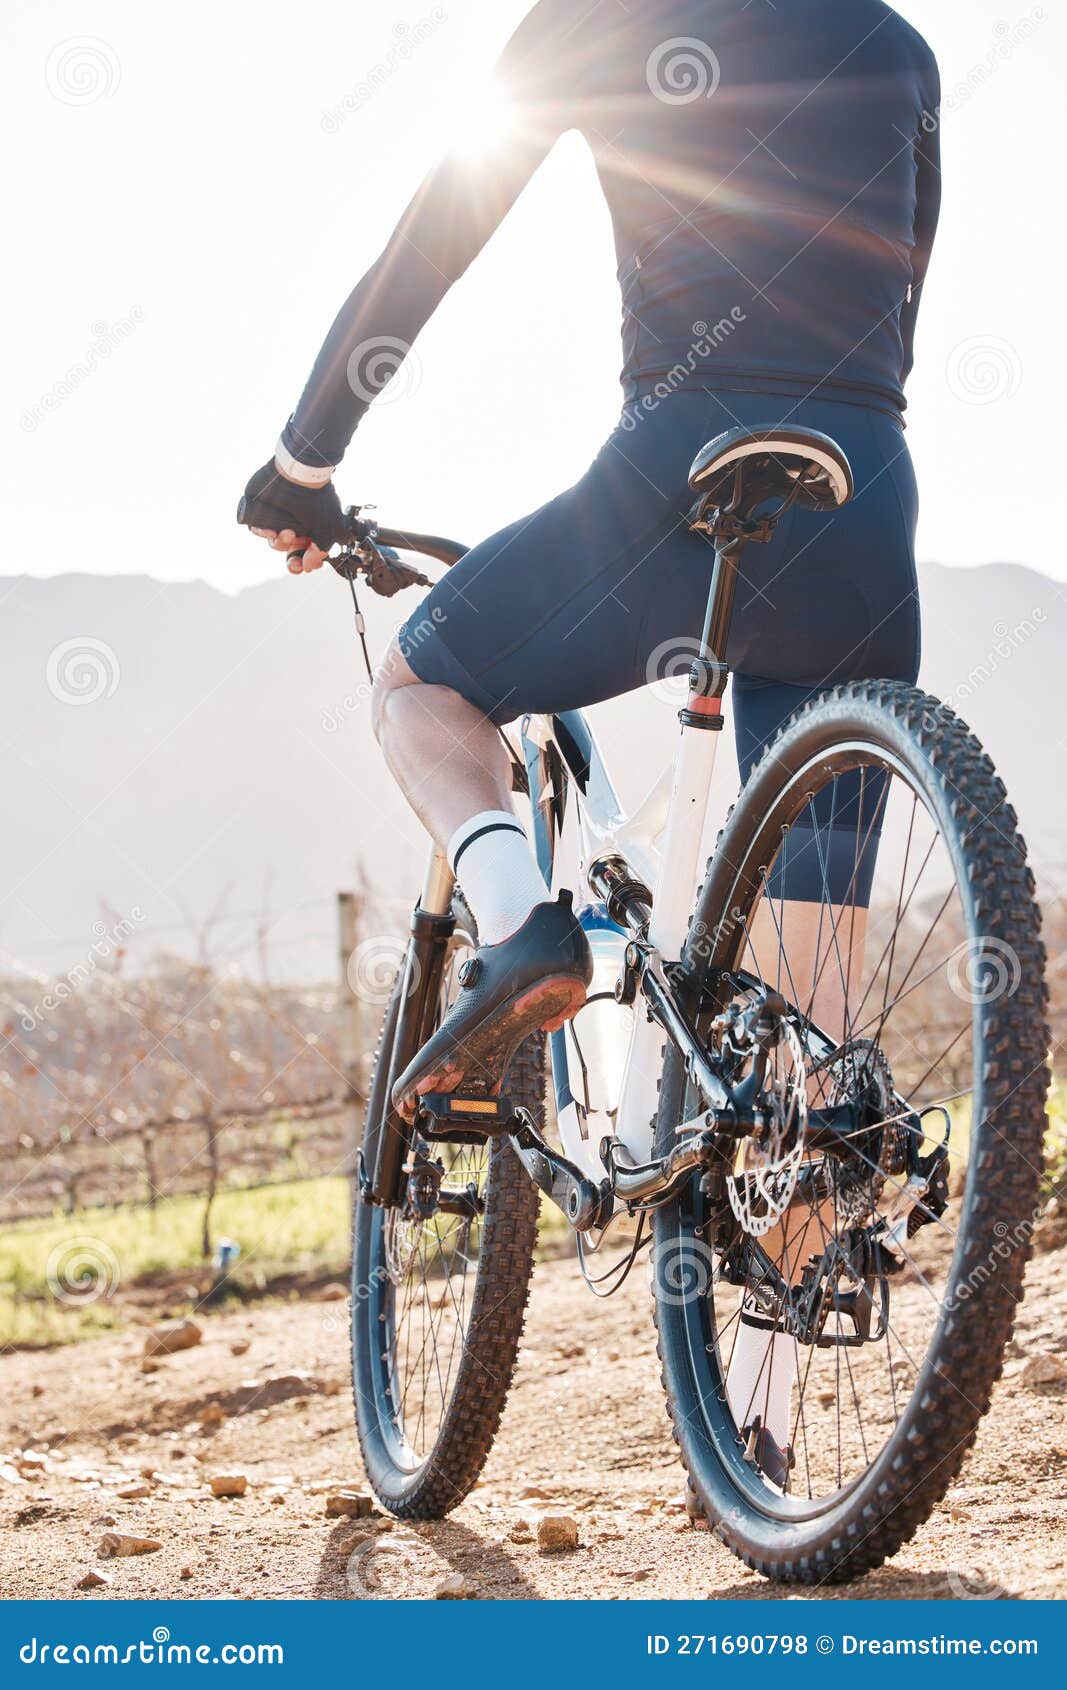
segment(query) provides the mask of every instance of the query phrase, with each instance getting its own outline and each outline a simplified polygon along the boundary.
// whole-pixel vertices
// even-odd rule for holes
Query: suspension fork
[[[411,1142],[412,1125],[391,1105],[392,1083],[432,1032],[449,945],[457,925],[451,906],[455,878],[443,853],[435,849],[428,865],[421,895],[412,915],[399,992],[399,1000],[384,1076],[377,1077],[368,1114],[368,1134],[360,1156],[360,1187],[364,1201],[390,1207],[402,1200],[404,1180],[403,1169]]]

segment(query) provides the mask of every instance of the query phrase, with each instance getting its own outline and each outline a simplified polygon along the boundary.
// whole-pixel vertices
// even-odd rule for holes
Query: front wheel
[[[884,1562],[925,1521],[959,1470],[1001,1371],[1037,1213],[1047,1086],[1044,963],[1032,878],[1005,791],[977,741],[946,706],[901,683],[859,683],[826,694],[790,719],[754,771],[724,828],[699,895],[682,965],[693,1012],[717,1061],[730,1061],[731,1018],[773,1000],[781,1022],[761,1126],[741,1143],[723,1135],[719,1160],[655,1217],[654,1285],[662,1372],[677,1443],[699,1503],[719,1537],[750,1566],[787,1583],[851,1580]],[[664,1155],[702,1108],[673,1049],[662,1078],[656,1149]],[[804,910],[784,873],[808,854]],[[854,819],[853,860],[842,875],[840,818]]]
[[[539,1195],[507,1140],[484,1143],[431,1142],[413,1134],[399,1202],[386,1208],[356,1201],[352,1277],[352,1365],[358,1434],[368,1478],[381,1503],[397,1516],[412,1519],[440,1519],[462,1501],[477,1478],[491,1448],[509,1390],[523,1327],[536,1239]],[[544,1101],[544,1037],[536,1034],[519,1047],[504,1084],[507,1095],[541,1121]],[[381,1125],[371,1117],[386,1110],[393,1051],[403,1008],[398,980],[377,1055],[369,1102],[366,1139]],[[446,960],[433,1025],[446,1010],[465,945],[455,939]]]

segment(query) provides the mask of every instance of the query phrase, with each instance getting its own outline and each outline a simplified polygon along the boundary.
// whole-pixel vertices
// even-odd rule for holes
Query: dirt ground
[[[524,1352],[503,1426],[481,1482],[449,1521],[416,1527],[326,1516],[328,1494],[363,1486],[347,1376],[347,1303],[339,1300],[265,1305],[202,1317],[203,1342],[142,1372],[142,1328],[48,1353],[11,1355],[0,1361],[0,1596],[73,1597],[87,1573],[104,1578],[86,1597],[301,1598],[426,1597],[457,1573],[480,1598],[763,1598],[784,1593],[749,1572],[706,1531],[691,1528],[681,1503],[682,1477],[669,1436],[654,1354],[646,1273],[635,1273],[619,1297],[595,1304],[569,1260],[538,1267]],[[1067,1251],[1037,1257],[1002,1385],[959,1482],[932,1520],[892,1563],[861,1583],[803,1595],[934,1599],[967,1595],[1059,1598],[1067,1594],[1067,1382],[1028,1383],[1033,1356],[1067,1362]],[[543,1515],[569,1515],[578,1523],[579,1549],[554,1556],[538,1551],[535,1526]],[[99,1546],[106,1532],[155,1540],[162,1548],[131,1558],[103,1558]],[[211,1495],[210,1478],[221,1473],[246,1476],[246,1494],[228,1501]]]

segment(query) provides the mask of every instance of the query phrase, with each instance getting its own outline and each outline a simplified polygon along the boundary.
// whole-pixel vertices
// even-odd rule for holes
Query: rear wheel
[[[787,1583],[853,1579],[891,1556],[929,1515],[962,1465],[1001,1369],[1036,1219],[1047,1089],[1044,962],[1032,881],[1007,795],[977,741],[947,707],[903,684],[863,683],[829,693],[788,722],[749,780],[711,858],[685,949],[692,1008],[717,1060],[729,1060],[729,1017],[774,993],[782,1028],[765,1093],[772,1107],[763,1135],[722,1142],[719,1162],[655,1217],[654,1275],[662,1371],[675,1433],[693,1489],[718,1536],[748,1564]],[[874,816],[882,830],[865,946],[854,941],[855,903],[831,905],[825,872],[815,949],[791,955],[786,907],[775,891],[777,870],[790,852],[818,849],[816,820],[860,791],[858,815]],[[673,1049],[663,1074],[656,1149],[663,1155],[701,1106]],[[813,1009],[828,976],[837,976],[847,1019],[829,1037]],[[775,1411],[794,1465],[764,1458],[761,1428]],[[857,826],[853,887],[878,828]],[[745,1312],[748,1371],[732,1368]]]
[[[383,1505],[399,1517],[438,1519],[458,1505],[474,1483],[489,1453],[506,1402],[522,1333],[535,1247],[539,1195],[507,1141],[461,1144],[414,1136],[400,1203],[390,1207],[356,1204],[352,1278],[352,1357],[357,1426],[368,1479]],[[505,1081],[505,1093],[541,1122],[544,1096],[544,1038],[536,1034],[519,1047]],[[368,1111],[383,1110],[400,1004],[393,1000],[377,1056]],[[455,942],[448,960],[437,1019],[446,1011],[466,946]]]

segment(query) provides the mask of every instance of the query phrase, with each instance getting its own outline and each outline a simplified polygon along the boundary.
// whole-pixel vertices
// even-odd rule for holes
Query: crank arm
[[[559,1207],[576,1231],[583,1232],[605,1223],[611,1211],[611,1193],[606,1183],[599,1187],[583,1175],[577,1167],[548,1144],[525,1109],[521,1107],[515,1111],[509,1137],[510,1143],[535,1184]]]

